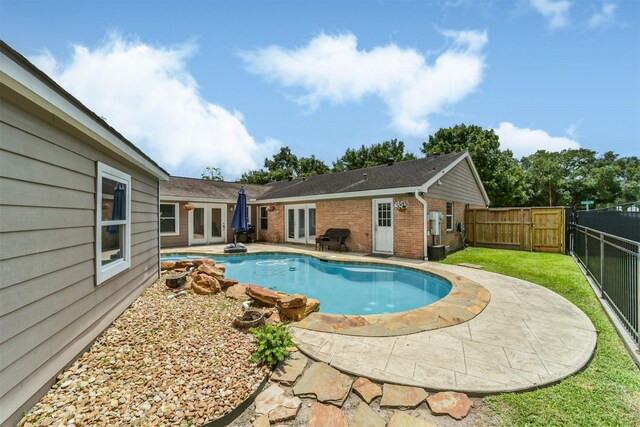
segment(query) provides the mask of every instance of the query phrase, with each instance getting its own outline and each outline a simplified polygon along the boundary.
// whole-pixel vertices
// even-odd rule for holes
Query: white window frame
[[[454,202],[452,201],[450,202],[446,202],[445,211],[445,226],[447,231],[452,231],[454,228]],[[451,206],[451,213],[449,216],[447,207],[448,209],[449,203]],[[451,217],[451,226],[449,229],[448,225],[449,223],[448,218]]]
[[[131,176],[119,170],[100,162],[97,162],[97,173],[96,178],[97,182],[96,203],[96,251],[95,255],[96,269],[96,285],[99,285],[118,274],[130,268],[131,264]],[[125,184],[127,189],[126,200],[125,220],[102,220],[102,179],[104,177]],[[123,258],[102,267],[102,228],[111,225],[124,225]]]
[[[174,231],[172,232],[160,232],[161,237],[162,236],[174,236],[179,235],[179,203],[167,202],[161,202],[160,205],[174,205],[174,209],[175,213],[173,218],[175,219],[174,226]],[[160,219],[160,224],[162,223],[162,219]],[[160,211],[161,213],[161,208]]]

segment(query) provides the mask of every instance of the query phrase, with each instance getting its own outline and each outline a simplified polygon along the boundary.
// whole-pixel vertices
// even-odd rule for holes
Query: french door
[[[198,244],[204,244],[221,243],[226,242],[227,230],[226,232],[227,222],[227,214],[226,205],[222,204],[194,204],[194,209],[189,212],[189,245]]]
[[[291,242],[309,244],[315,242],[316,230],[316,211],[315,204],[308,204],[306,205],[287,205],[285,208],[286,215],[285,220],[285,234],[287,242]]]
[[[373,199],[373,225],[374,229],[373,238],[373,252],[391,254],[393,253],[393,199]]]

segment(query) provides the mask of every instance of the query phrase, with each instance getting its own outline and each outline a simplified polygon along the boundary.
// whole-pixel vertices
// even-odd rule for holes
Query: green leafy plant
[[[256,338],[255,342],[259,347],[251,356],[250,361],[255,362],[259,361],[266,364],[270,367],[274,367],[278,362],[284,360],[289,353],[289,347],[294,346],[292,338],[287,327],[281,324],[276,324],[270,325],[268,324],[261,328],[251,328],[250,332],[254,334]]]

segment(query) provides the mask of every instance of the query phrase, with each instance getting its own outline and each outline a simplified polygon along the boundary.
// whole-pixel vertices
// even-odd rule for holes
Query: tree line
[[[582,200],[594,200],[596,207],[609,204],[634,202],[640,200],[640,160],[637,156],[621,157],[612,151],[601,154],[589,149],[569,149],[551,153],[542,149],[517,161],[510,149],[501,150],[498,135],[491,129],[484,130],[481,126],[460,124],[449,128],[441,128],[422,143],[421,154],[428,156],[463,151],[469,151],[493,207],[530,206],[566,206],[579,207]],[[386,164],[391,157],[395,162],[419,158],[411,152],[405,152],[404,141],[392,140],[348,150],[330,166],[313,155],[309,157],[298,157],[286,146],[270,158],[265,159],[263,168],[243,173],[239,181],[243,183],[258,184]],[[208,167],[202,175],[203,179],[223,180],[219,168]]]

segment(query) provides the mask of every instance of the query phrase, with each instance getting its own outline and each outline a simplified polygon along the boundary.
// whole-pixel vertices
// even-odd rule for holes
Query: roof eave
[[[261,204],[280,203],[290,202],[309,201],[331,200],[340,199],[345,199],[363,197],[390,196],[407,193],[413,194],[416,190],[422,191],[420,186],[411,186],[409,187],[403,187],[383,189],[349,192],[314,195],[288,197],[263,199],[257,198],[256,202]]]
[[[12,58],[3,51],[0,54],[0,83],[36,105],[53,114],[60,119],[78,130],[109,150],[135,164],[160,180],[169,180],[169,174],[151,160],[138,152],[139,149],[134,148],[132,143],[118,137],[106,127],[95,120],[91,115],[68,100],[66,95],[61,94],[58,89],[45,83],[25,66],[36,68],[31,64],[23,64],[15,62],[21,58]]]

